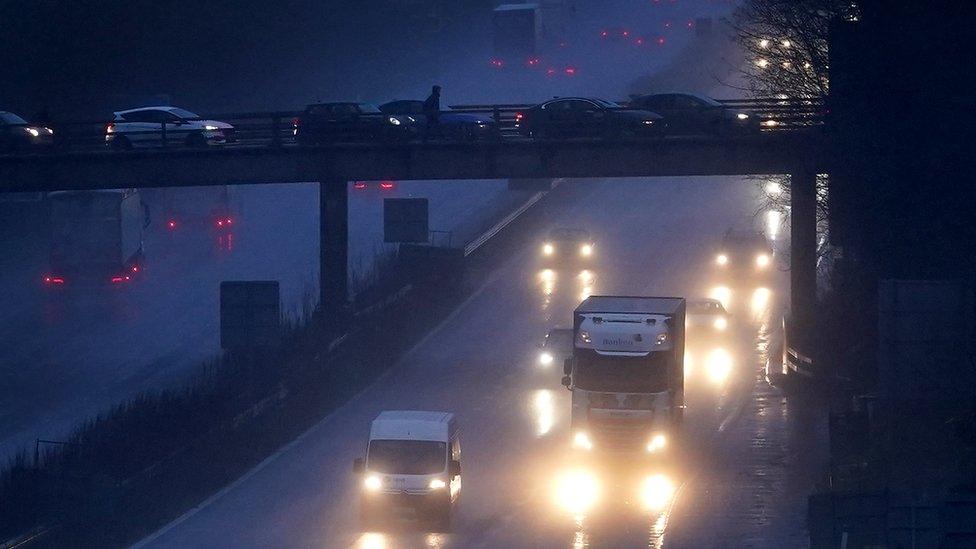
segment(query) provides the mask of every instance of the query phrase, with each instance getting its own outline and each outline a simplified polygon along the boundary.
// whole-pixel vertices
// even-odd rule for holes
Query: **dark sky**
[[[348,93],[351,87],[361,87],[365,80],[381,81],[384,74],[419,53],[419,45],[444,46],[440,51],[450,51],[459,35],[457,25],[442,25],[455,17],[469,21],[491,1],[471,0],[446,2],[440,19],[428,17],[431,8],[419,8],[410,1],[246,0],[0,0],[0,21],[4,22],[0,43],[0,64],[4,75],[0,83],[0,108],[28,113],[46,104],[56,113],[101,112],[138,104],[158,94],[168,94],[174,101],[202,111],[283,108],[292,108],[319,95],[326,97]]]
[[[111,111],[166,101],[202,113],[298,109],[311,100],[359,100],[379,102],[398,97],[423,97],[432,82],[448,84],[445,102],[526,99],[585,91],[546,87],[551,83],[541,82],[538,90],[513,87],[508,98],[479,84],[490,53],[491,9],[500,2],[495,0],[0,0],[0,110],[11,110],[29,117],[45,106],[59,120],[105,118]],[[729,0],[675,0],[656,4],[645,0],[566,0],[578,5],[579,28],[589,35],[602,25],[635,24],[635,17],[659,23],[659,19],[728,9]],[[621,70],[620,81],[634,77]]]

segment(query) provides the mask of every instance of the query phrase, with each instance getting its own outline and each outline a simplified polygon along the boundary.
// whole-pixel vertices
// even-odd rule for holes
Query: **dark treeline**
[[[472,37],[485,35],[492,3],[488,0],[283,0],[271,2],[264,0],[1,0],[0,5],[0,110],[13,110],[29,116],[45,106],[56,116],[72,118],[99,115],[163,96],[178,104],[201,111],[214,111],[293,108],[313,98],[376,99],[362,94],[376,93],[395,81],[402,91],[406,76],[416,76],[418,90],[425,73],[434,72],[441,57],[467,46],[480,46]]]

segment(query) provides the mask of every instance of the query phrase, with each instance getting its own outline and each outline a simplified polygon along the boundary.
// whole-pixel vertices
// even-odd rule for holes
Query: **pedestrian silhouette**
[[[426,120],[426,124],[425,139],[434,132],[440,132],[439,118],[440,112],[440,97],[441,87],[438,85],[434,85],[430,94],[423,104],[423,110]]]

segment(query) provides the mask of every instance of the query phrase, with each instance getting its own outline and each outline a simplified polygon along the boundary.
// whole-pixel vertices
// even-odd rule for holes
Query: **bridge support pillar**
[[[348,185],[346,180],[324,180],[319,182],[320,207],[320,307],[329,315],[338,314],[346,308],[348,299]]]
[[[817,244],[816,238],[817,218],[816,173],[795,173],[790,175],[791,248],[790,253],[791,261],[790,270],[791,308],[792,324],[794,328],[793,339],[806,355],[810,352],[811,339],[807,337],[815,327]]]

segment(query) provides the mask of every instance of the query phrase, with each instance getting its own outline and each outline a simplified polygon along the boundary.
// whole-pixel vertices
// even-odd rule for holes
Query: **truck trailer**
[[[136,189],[116,189],[112,190],[51,192],[48,196],[50,221],[50,255],[48,272],[42,277],[47,287],[72,288],[126,284],[136,278],[142,270],[144,229],[149,224],[149,214]]]
[[[675,297],[589,296],[574,311],[573,356],[565,361],[563,384],[572,391],[571,437],[573,447],[581,451],[660,455],[665,453],[680,428],[683,408],[683,368],[685,337],[685,298]]]

